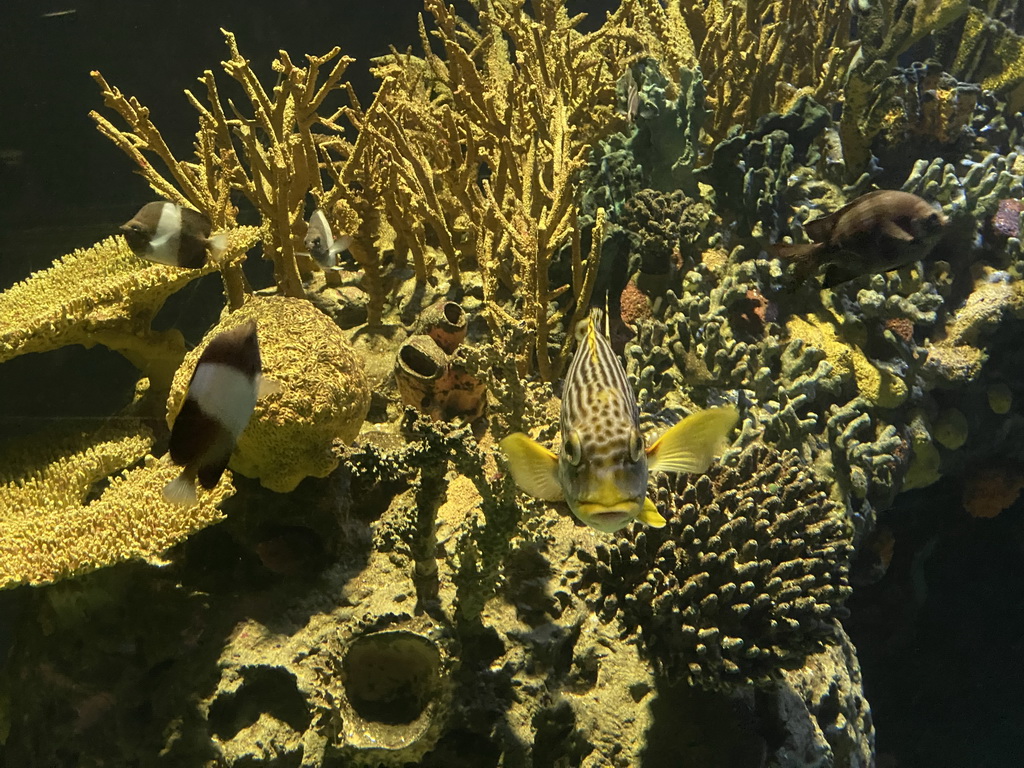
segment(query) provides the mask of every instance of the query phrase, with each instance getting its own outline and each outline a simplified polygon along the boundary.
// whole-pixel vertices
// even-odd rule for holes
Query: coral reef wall
[[[184,97],[198,120],[192,156],[171,150],[148,107],[94,71],[105,108],[91,117],[159,197],[206,217],[219,244],[199,270],[149,263],[117,236],[65,256],[0,293],[0,360],[96,343],[122,355],[138,372],[134,392],[100,431],[56,430],[0,440],[0,607],[16,618],[0,683],[0,759],[12,765],[406,766],[876,765],[875,732],[849,612],[915,547],[926,560],[939,532],[911,535],[895,520],[912,494],[946,487],[965,520],[1008,519],[1024,484],[1019,337],[1024,310],[1021,20],[1009,3],[685,2],[625,0],[602,19],[573,15],[559,0],[471,0],[462,16],[440,0],[424,0],[417,47],[357,63],[337,48],[299,60],[281,50],[267,80],[228,30],[226,59]],[[741,420],[706,474],[652,474],[647,491],[667,525],[603,533],[579,523],[562,503],[534,500],[518,491],[497,444],[514,430],[559,449],[559,396],[580,321],[604,309],[611,344],[623,361],[646,444],[690,412],[729,404]],[[167,443],[210,338],[255,319],[267,384],[220,483],[186,508],[163,499],[161,488],[176,474]],[[166,301],[192,281],[216,273],[222,286],[221,316],[195,349],[155,319]],[[898,216],[855,219],[868,241],[840,237],[842,216],[881,190],[920,196],[939,232],[933,241]],[[357,65],[374,74],[378,89],[365,105],[346,78]],[[317,210],[335,247],[319,257],[306,228]]]

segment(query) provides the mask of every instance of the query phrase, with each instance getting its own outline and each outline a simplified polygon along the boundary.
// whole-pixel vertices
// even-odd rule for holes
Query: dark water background
[[[122,153],[96,131],[88,111],[98,109],[120,127],[119,117],[105,110],[89,70],[99,69],[111,84],[142,100],[178,157],[190,155],[196,116],[182,94],[206,68],[214,71],[223,85],[227,80],[218,67],[228,52],[219,28],[230,29],[268,88],[273,81],[269,63],[283,47],[299,62],[303,53],[323,54],[336,44],[357,60],[347,73],[365,107],[377,85],[368,71],[369,59],[395,48],[418,50],[418,0],[140,3],[88,1],[63,3],[5,0],[0,6],[0,288],[5,288],[74,248],[85,247],[106,236],[153,195]],[[1024,548],[1021,504],[992,521],[969,519],[960,506],[957,488],[945,480],[932,488],[901,496],[887,517],[899,543],[891,571],[879,584],[856,590],[847,627],[860,651],[867,695],[874,708],[881,768],[1024,765]],[[119,409],[130,395],[137,373],[121,356],[100,348],[72,347],[41,355],[27,355],[0,365],[0,440],[53,419],[96,419]],[[220,311],[219,280],[209,277],[172,298],[160,322],[180,326],[193,344]],[[11,613],[0,612],[0,654],[6,655]],[[601,19],[613,2],[572,3]],[[44,14],[67,10],[75,12],[57,17]],[[10,606],[7,596],[0,595],[0,608]]]

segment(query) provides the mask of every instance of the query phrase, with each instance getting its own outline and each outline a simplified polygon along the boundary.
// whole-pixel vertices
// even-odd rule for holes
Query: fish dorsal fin
[[[882,195],[888,194],[891,190],[874,190],[857,197],[830,214],[817,218],[804,224],[804,231],[814,242],[825,242],[829,240],[840,218],[855,206],[864,208],[866,202]]]
[[[656,506],[650,498],[645,498],[644,505],[637,519],[651,527],[658,528],[664,527],[667,521],[658,511]]]
[[[648,450],[648,467],[650,472],[673,472],[700,473],[706,471],[714,459],[726,447],[728,435],[739,419],[739,413],[733,405],[708,409],[691,414],[665,432]]]
[[[499,446],[507,459],[511,473],[518,487],[529,495],[542,500],[555,501],[565,499],[558,477],[558,459],[554,454],[523,433],[513,433],[502,440]]]

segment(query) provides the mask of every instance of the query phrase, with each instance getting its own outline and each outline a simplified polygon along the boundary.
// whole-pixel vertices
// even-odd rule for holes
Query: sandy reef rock
[[[333,448],[336,440],[346,444],[356,437],[370,406],[370,388],[361,362],[341,329],[307,301],[285,297],[256,297],[225,317],[186,358],[176,375],[168,404],[168,424],[174,422],[198,359],[209,340],[219,332],[255,318],[265,376],[280,384],[280,391],[259,400],[249,424],[239,439],[230,467],[244,476],[258,478],[264,487],[281,493],[292,491],[304,477],[325,477],[337,467],[339,459]]]

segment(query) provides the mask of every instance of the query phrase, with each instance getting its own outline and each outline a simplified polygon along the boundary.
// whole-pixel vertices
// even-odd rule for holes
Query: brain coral
[[[361,362],[341,329],[306,300],[277,296],[251,298],[243,307],[227,315],[186,358],[176,375],[168,404],[168,423],[173,423],[198,359],[207,342],[218,333],[255,317],[264,373],[282,386],[279,391],[260,399],[249,423],[239,440],[230,465],[236,472],[259,479],[263,486],[278,492],[290,492],[307,476],[324,477],[336,468],[339,459],[332,447],[335,441],[353,441],[369,409],[370,387]]]
[[[794,450],[780,453],[759,442],[742,451],[734,468],[718,465],[692,482],[681,476],[671,481],[664,474],[659,477],[656,500],[668,523],[663,529],[635,528],[613,543],[575,554],[584,563],[578,585],[603,622],[618,618],[625,636],[638,632],[658,671],[672,681],[683,680],[711,689],[762,683],[774,678],[780,669],[795,667],[835,631],[833,622],[850,590],[847,577],[852,547],[852,528],[844,518],[842,506],[827,499],[825,485],[813,477]]]

